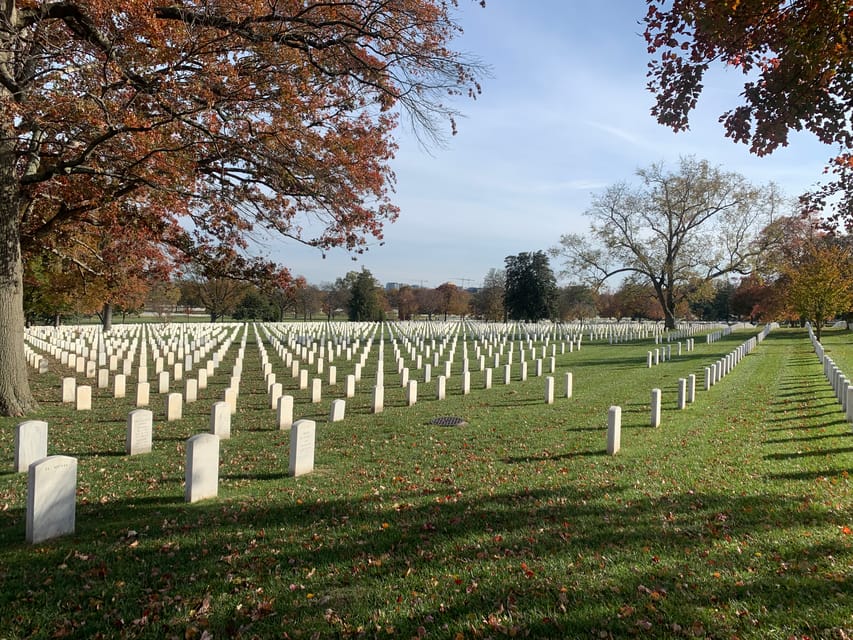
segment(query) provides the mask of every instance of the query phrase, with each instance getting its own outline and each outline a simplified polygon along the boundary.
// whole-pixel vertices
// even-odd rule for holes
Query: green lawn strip
[[[216,637],[313,637],[497,637],[524,634],[534,637],[738,637],[743,638],[836,637],[834,630],[853,628],[849,607],[853,553],[850,548],[849,429],[803,332],[776,331],[711,391],[703,391],[702,369],[757,332],[738,332],[650,369],[644,362],[650,343],[592,344],[557,357],[557,396],[566,370],[574,372],[574,396],[545,406],[541,377],[504,386],[496,370],[493,390],[483,391],[481,373],[472,371],[472,394],[463,397],[451,383],[446,402],[435,401],[433,382],[415,406],[405,408],[386,345],[386,411],[371,415],[367,385],[350,401],[343,423],[326,424],[329,396],[318,406],[297,393],[297,413],[318,419],[316,472],[297,479],[287,478],[288,434],[278,432],[259,386],[260,368],[251,332],[232,439],[221,443],[220,498],[191,506],[182,503],[184,439],[207,428],[210,402],[225,383],[237,347],[222,366],[219,384],[178,423],[156,422],[153,454],[131,458],[122,455],[127,404],[104,397],[85,418],[56,403],[58,379],[40,378],[43,414],[50,424],[50,452],[81,456],[76,535],[34,547],[23,544],[25,474],[0,473],[0,637],[199,637],[206,629]],[[615,457],[604,456],[607,406],[623,405],[622,451]],[[674,408],[677,379],[697,374],[697,401],[681,412]],[[654,386],[665,392],[662,427],[649,428],[649,393]],[[440,427],[426,423],[442,414],[465,417],[466,427]],[[2,421],[0,451],[11,462],[11,420]],[[347,366],[338,361],[339,386]]]

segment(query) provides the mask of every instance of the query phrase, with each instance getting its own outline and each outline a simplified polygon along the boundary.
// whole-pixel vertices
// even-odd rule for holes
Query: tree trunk
[[[662,285],[656,284],[654,286],[655,292],[662,310],[664,314],[665,328],[669,330],[676,330],[676,321],[674,309],[674,297],[670,288],[665,289]]]
[[[111,330],[112,324],[112,304],[106,301],[103,306],[102,315],[102,326],[103,332],[107,332]]]
[[[24,349],[24,336],[25,320],[23,306],[22,259],[20,241],[19,197],[15,172],[14,135],[8,136],[7,127],[4,128],[6,142],[0,142],[0,416],[21,416],[36,409],[37,405],[29,387],[27,367]]]

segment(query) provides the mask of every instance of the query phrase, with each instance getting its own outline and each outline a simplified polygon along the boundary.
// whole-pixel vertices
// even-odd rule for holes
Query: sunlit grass
[[[232,423],[232,439],[221,443],[219,498],[192,505],[183,503],[184,440],[207,429],[211,402],[220,398],[234,353],[181,422],[165,423],[158,403],[153,453],[130,458],[123,455],[125,420],[131,404],[100,391],[93,412],[78,414],[59,403],[59,374],[34,377],[43,419],[49,421],[49,451],[80,458],[76,534],[33,547],[23,543],[26,474],[11,474],[13,420],[1,420],[0,451],[9,464],[0,477],[0,638],[49,637],[269,637],[582,637],[843,638],[853,633],[853,539],[849,471],[853,457],[850,429],[803,331],[777,330],[712,390],[703,391],[704,368],[758,332],[735,334],[652,368],[645,367],[650,343],[584,344],[582,351],[557,355],[556,403],[545,405],[543,377],[506,385],[496,370],[492,390],[482,390],[482,373],[472,372],[471,395],[461,396],[458,378],[449,381],[446,401],[435,401],[435,382],[421,386],[419,403],[407,408],[388,349],[385,364],[385,411],[370,413],[370,369],[341,423],[326,423],[330,400],[341,395],[348,364],[338,361],[338,383],[317,406],[296,389],[297,416],[317,419],[316,472],[296,479],[287,477],[289,434],[276,431],[274,412],[267,407],[256,346],[250,332],[238,413]],[[605,456],[606,409],[615,403],[623,407],[622,452]],[[828,332],[824,341],[841,367],[853,357],[848,333]],[[677,380],[696,373],[697,401],[680,412],[675,408]],[[664,394],[662,426],[649,427],[650,391],[657,386]],[[444,427],[428,424],[436,416],[462,416],[466,426]],[[565,371],[574,373],[574,397],[561,398]],[[292,386],[281,362],[271,353],[274,370]]]

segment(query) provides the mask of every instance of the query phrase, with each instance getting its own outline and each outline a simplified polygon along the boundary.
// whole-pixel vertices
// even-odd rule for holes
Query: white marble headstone
[[[30,464],[28,468],[28,483],[26,525],[26,542],[33,544],[60,536],[73,533],[75,529],[77,474],[77,459],[66,456],[57,455],[44,457]]]
[[[291,430],[289,468],[289,475],[294,477],[310,473],[314,467],[315,433],[316,425],[314,421],[302,419],[294,422]]]
[[[30,464],[47,456],[48,430],[48,422],[39,420],[28,420],[17,425],[15,431],[15,458],[14,463],[15,471],[19,473],[26,472]]]
[[[126,454],[131,455],[149,453],[152,448],[153,422],[153,415],[152,411],[145,409],[137,409],[130,412],[127,419],[126,448]]]
[[[192,502],[218,496],[219,437],[215,434],[201,433],[189,438],[186,442],[185,497],[186,502]]]

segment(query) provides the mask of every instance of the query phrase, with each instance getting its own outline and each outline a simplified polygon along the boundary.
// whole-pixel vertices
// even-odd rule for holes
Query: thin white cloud
[[[584,124],[604,132],[613,137],[621,141],[626,142],[639,148],[648,149],[654,147],[643,138],[636,134],[616,126],[604,123],[587,120]]]

